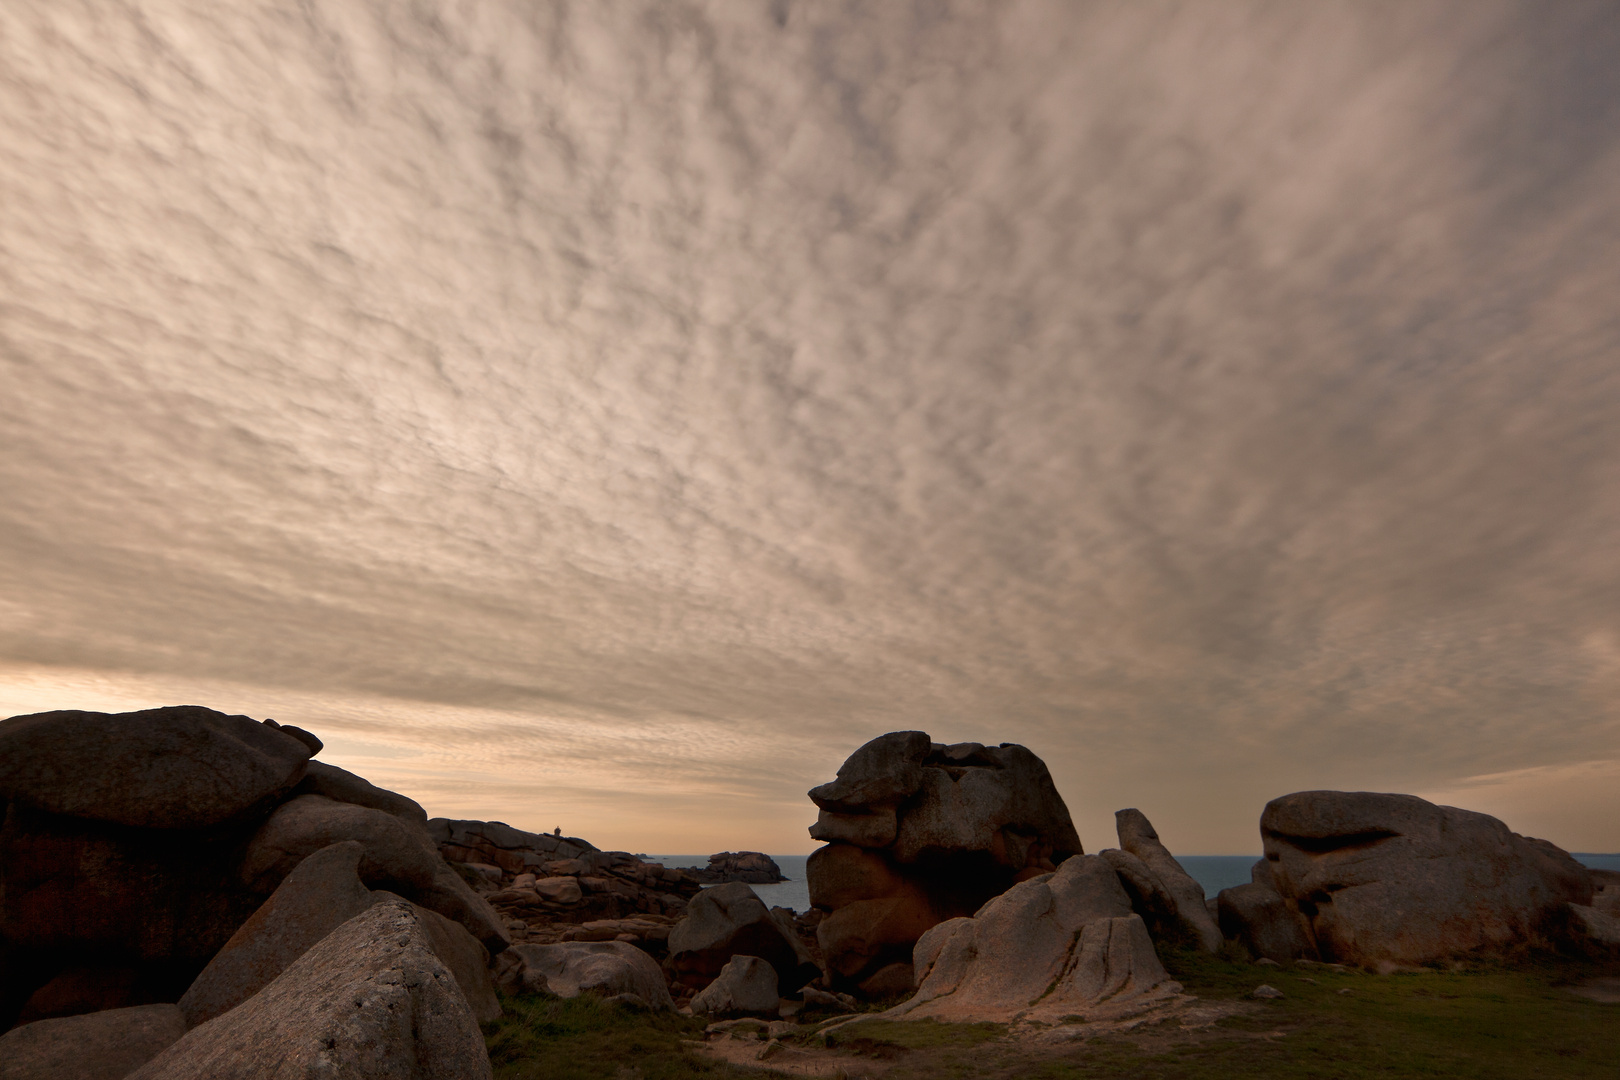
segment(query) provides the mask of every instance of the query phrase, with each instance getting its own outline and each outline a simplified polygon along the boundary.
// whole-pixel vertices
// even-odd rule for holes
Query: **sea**
[[[1223,889],[1250,882],[1251,867],[1261,856],[1256,855],[1179,855],[1176,860],[1202,886],[1207,897],[1213,897]],[[805,872],[808,855],[771,855],[788,880],[779,883],[750,886],[767,907],[782,906],[797,912],[807,911],[810,907]],[[1620,870],[1620,854],[1572,853],[1582,864],[1594,869]],[[708,855],[655,855],[648,858],[669,867],[707,867]]]

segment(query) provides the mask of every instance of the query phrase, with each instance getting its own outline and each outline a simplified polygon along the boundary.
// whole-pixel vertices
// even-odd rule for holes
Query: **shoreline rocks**
[[[759,852],[748,851],[732,852],[728,851],[710,855],[707,867],[683,867],[678,869],[694,880],[705,885],[733,882],[742,882],[750,884],[772,884],[787,880],[777,863],[769,856]]]

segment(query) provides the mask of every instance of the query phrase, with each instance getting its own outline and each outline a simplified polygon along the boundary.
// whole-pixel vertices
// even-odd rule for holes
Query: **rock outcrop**
[[[1418,964],[1468,953],[1490,953],[1531,940],[1562,913],[1563,904],[1589,905],[1594,895],[1591,874],[1566,853],[1545,841],[1523,838],[1489,815],[1431,804],[1414,796],[1357,792],[1307,791],[1268,802],[1260,822],[1271,887],[1303,917],[1322,959],[1373,966]]]
[[[0,1080],[121,1080],[179,1040],[187,1029],[181,1010],[173,1004],[150,1004],[27,1023],[0,1036]]]
[[[665,964],[677,985],[699,991],[707,987],[736,955],[760,957],[776,970],[781,985],[798,988],[820,973],[800,939],[793,924],[778,911],[768,910],[746,883],[729,883],[705,889],[688,904],[686,916],[670,930]]]
[[[232,1009],[271,982],[298,958],[334,930],[372,905],[374,896],[361,881],[357,869],[365,848],[355,840],[331,845],[305,858],[289,873],[272,894],[214,956],[178,1001],[190,1028]]]
[[[123,714],[62,711],[0,720],[0,1030],[22,1022],[181,999],[204,969],[306,858],[341,841],[358,843],[360,886],[389,888],[465,927],[494,952],[508,944],[498,916],[438,854],[419,805],[343,770],[309,761],[322,742],[308,731],[191,705]]]
[[[769,856],[762,853],[749,851],[733,852],[728,851],[710,855],[707,867],[681,867],[681,871],[694,880],[704,885],[731,882],[742,882],[750,884],[771,884],[786,880],[776,862]]]
[[[131,1075],[130,1080],[264,1080],[292,1076],[332,1075],[361,1080],[444,1077],[469,1078],[492,1076],[480,1029],[454,976],[434,952],[419,911],[403,899],[388,896],[334,930],[256,994],[229,1011],[188,1031],[185,1036]]]
[[[828,972],[838,985],[853,988],[890,963],[906,962],[919,935],[948,918],[968,915],[1015,883],[1049,871],[1082,848],[1066,808],[1041,760],[1020,745],[934,744],[925,732],[887,733],[857,749],[838,771],[838,778],[809,792],[820,813],[810,835],[826,843],[806,864],[811,904],[829,913],[816,932]]]
[[[719,1018],[741,1016],[776,1016],[779,1006],[779,979],[776,969],[764,959],[753,956],[738,955],[731,958],[712,982],[692,999],[690,1006],[693,1013]]]
[[[628,1001],[657,1011],[674,1008],[661,968],[642,950],[628,943],[615,940],[599,942],[573,942],[543,945],[518,943],[502,953],[498,961],[497,982],[506,993],[551,993],[564,998],[592,994],[616,1001]]]
[[[895,1019],[930,1018],[962,1022],[1029,1020],[1055,1022],[1080,1013],[1090,1019],[1125,1017],[1178,995],[1182,987],[1171,980],[1159,960],[1142,919],[1135,912],[1112,866],[1097,856],[1076,855],[1066,860],[1057,871],[1018,884],[985,905],[975,916],[953,918],[930,929],[917,942],[913,958],[919,986],[914,997],[880,1016]]]
[[[1217,952],[1223,940],[1221,931],[1207,909],[1203,887],[1182,868],[1162,842],[1150,822],[1139,810],[1133,808],[1116,811],[1116,826],[1121,850],[1135,857],[1160,885],[1153,902],[1158,905],[1168,896],[1172,914],[1187,934],[1207,952]]]
[[[629,853],[600,851],[583,839],[527,832],[502,823],[436,818],[427,823],[440,855],[472,882],[499,915],[504,929],[513,941],[546,944],[570,940],[634,940],[653,954],[662,956],[669,929],[684,913],[688,901],[702,886],[684,871],[643,860]]]

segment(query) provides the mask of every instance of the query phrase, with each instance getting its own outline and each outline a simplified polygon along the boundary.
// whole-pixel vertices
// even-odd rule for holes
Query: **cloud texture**
[[[0,9],[0,401],[0,683],[21,708],[76,707],[86,694],[252,704],[323,733],[393,747],[367,773],[423,794],[431,810],[480,813],[647,850],[677,808],[694,848],[806,849],[807,789],[864,739],[894,728],[1029,745],[1051,764],[1090,850],[1108,844],[1106,812],[1139,804],[1178,850],[1250,850],[1263,801],[1306,786],[1483,792],[1524,771],[1555,841],[1620,849],[1620,543],[1620,4],[1566,3],[548,3],[79,4],[52,0]]]

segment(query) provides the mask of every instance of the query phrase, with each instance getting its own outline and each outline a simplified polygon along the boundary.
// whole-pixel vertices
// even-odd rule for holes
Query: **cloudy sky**
[[[1182,853],[1253,852],[1265,800],[1310,787],[1407,791],[1490,812],[1575,850],[1620,850],[1620,64],[1620,6],[1613,2],[1015,3],[312,1],[305,4],[11,0],[0,22],[0,713],[198,703],[304,725],[328,740],[326,757],[447,813],[564,831],[630,851],[810,850],[807,790],[864,740],[894,728],[1030,747],[1050,764],[1089,851],[1113,844],[1111,811],[1136,805]]]

